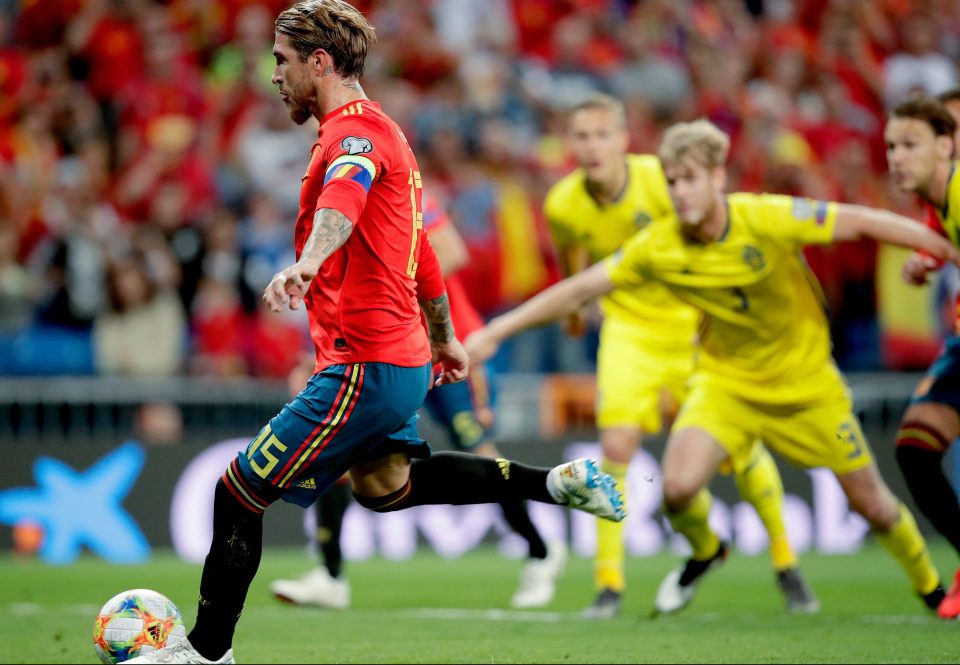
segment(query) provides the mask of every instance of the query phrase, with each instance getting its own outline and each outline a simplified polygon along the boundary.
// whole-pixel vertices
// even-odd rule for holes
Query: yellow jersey
[[[626,158],[628,169],[627,183],[621,196],[611,204],[601,205],[590,194],[586,185],[586,175],[582,169],[576,169],[553,185],[545,197],[544,210],[556,245],[560,249],[573,246],[586,248],[593,262],[600,261],[620,249],[626,241],[653,220],[672,213],[673,209],[666,180],[657,156],[628,154]],[[618,289],[601,299],[601,306],[605,319],[615,319],[631,325],[645,338],[675,343],[685,337],[692,343],[696,330],[697,312],[679,301],[657,282],[646,282],[627,289]]]
[[[930,206],[935,209],[937,219],[940,223],[941,229],[935,229],[943,232],[951,241],[954,245],[960,247],[960,179],[957,175],[958,162],[953,161],[948,179],[944,205],[940,207]]]
[[[799,250],[806,244],[827,244],[833,241],[837,204],[785,196],[738,193],[727,196],[728,225],[719,239],[703,245],[684,237],[676,214],[657,220],[628,241],[622,251],[606,260],[609,277],[617,288],[631,288],[651,280],[665,285],[671,292],[703,313],[693,385],[700,381],[716,382],[747,399],[765,403],[796,404],[822,397],[826,388],[837,386],[840,376],[831,356],[831,345],[822,292]]]

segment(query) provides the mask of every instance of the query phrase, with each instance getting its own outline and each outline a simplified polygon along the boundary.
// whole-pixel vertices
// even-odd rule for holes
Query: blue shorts
[[[446,431],[453,447],[462,451],[470,451],[489,439],[492,414],[489,410],[489,390],[482,368],[471,368],[470,374],[467,380],[452,384],[441,385],[429,391],[424,401],[424,408]],[[478,417],[479,410],[488,410],[486,417]]]
[[[945,404],[960,412],[960,337],[950,336],[945,342],[938,356],[928,371],[926,376],[917,387],[911,399],[911,404],[929,402]]]
[[[357,463],[403,452],[414,458],[430,457],[430,446],[417,435],[417,414],[431,381],[431,365],[409,368],[383,363],[360,363],[330,366],[312,376],[305,388],[272,419],[228,468],[224,478],[233,495],[255,512],[261,512],[269,504],[260,497],[279,495],[286,501],[308,507],[326,489]]]

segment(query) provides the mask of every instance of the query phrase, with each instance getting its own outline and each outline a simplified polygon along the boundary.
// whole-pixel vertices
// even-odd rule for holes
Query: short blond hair
[[[569,108],[566,115],[567,123],[570,122],[575,114],[581,111],[588,110],[605,110],[611,113],[617,122],[622,127],[626,127],[626,112],[624,104],[618,99],[610,95],[601,93],[595,93]]]
[[[687,159],[692,159],[709,168],[714,168],[725,164],[729,152],[730,142],[729,136],[712,123],[703,118],[692,122],[679,123],[672,126],[665,132],[658,151],[658,155],[663,165],[675,165]]]

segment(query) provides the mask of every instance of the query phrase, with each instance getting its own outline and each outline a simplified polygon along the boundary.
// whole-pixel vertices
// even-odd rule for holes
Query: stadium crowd
[[[0,0],[0,374],[212,375],[285,377],[310,344],[300,312],[267,316],[258,296],[273,274],[292,262],[292,231],[316,123],[295,126],[271,84],[273,20],[287,0]],[[417,153],[427,187],[443,201],[467,243],[472,263],[462,272],[474,303],[488,319],[558,280],[556,260],[541,209],[545,189],[571,168],[561,137],[563,110],[595,91],[611,92],[627,104],[633,152],[654,152],[664,128],[676,122],[704,116],[731,135],[730,189],[794,194],[888,208],[920,219],[919,203],[888,186],[882,133],[886,109],[917,88],[936,95],[960,82],[960,3],[949,0],[635,0],[357,0],[377,28],[379,40],[361,82],[403,128]],[[828,297],[836,358],[843,369],[924,368],[937,349],[902,357],[884,350],[877,305],[877,248],[871,240],[809,250],[808,258]],[[540,340],[532,369],[564,370],[562,358]]]

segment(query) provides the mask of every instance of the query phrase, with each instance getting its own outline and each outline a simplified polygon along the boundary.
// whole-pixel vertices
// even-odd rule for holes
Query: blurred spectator
[[[301,178],[306,171],[310,157],[310,148],[317,139],[317,125],[313,121],[300,126],[291,123],[287,109],[277,94],[260,94],[251,110],[247,126],[236,142],[236,160],[243,172],[246,193],[261,197],[269,197],[275,210],[289,223],[294,222],[298,213]]]
[[[102,374],[157,377],[174,375],[180,370],[185,347],[186,320],[179,299],[168,289],[160,289],[151,279],[141,257],[134,256],[111,264],[108,274],[110,309],[97,317],[93,332],[96,370]]]
[[[274,378],[286,378],[291,370],[298,365],[304,354],[309,352],[312,346],[309,336],[305,313],[292,312],[301,316],[279,316],[272,312],[260,300],[260,306],[247,318],[246,349],[249,371],[254,376]]]
[[[258,308],[263,290],[276,273],[295,262],[294,251],[289,238],[289,216],[282,215],[275,200],[265,193],[250,195],[248,215],[239,223],[239,243],[242,263],[241,292],[244,299],[245,309],[252,311]]]
[[[106,260],[105,246],[118,223],[115,212],[109,204],[97,198],[96,192],[91,189],[85,165],[77,159],[65,159],[55,167],[56,185],[45,201],[44,219],[51,233],[31,255],[33,270],[42,274],[42,290],[37,319],[43,324],[88,330],[107,302],[105,278]]]
[[[638,4],[630,19],[616,28],[625,52],[624,60],[607,74],[607,84],[613,94],[624,101],[641,97],[661,115],[667,115],[673,110],[690,102],[694,92],[690,76],[673,39],[677,34],[669,32],[669,26],[651,16],[656,7],[646,8]]]
[[[958,83],[955,65],[947,56],[937,50],[940,31],[936,20],[931,16],[918,11],[909,15],[901,26],[902,38],[902,49],[886,59],[884,63],[884,89],[885,101],[888,107],[893,106],[912,92],[919,91],[934,95],[940,94]]]
[[[26,269],[18,262],[17,251],[17,232],[10,223],[0,221],[0,335],[12,333],[24,329],[32,322],[35,305],[35,285]]]
[[[193,344],[189,370],[191,374],[225,377],[234,377],[248,374],[250,370],[245,352],[246,319],[239,296],[233,284],[206,277],[200,283],[191,314]]]

